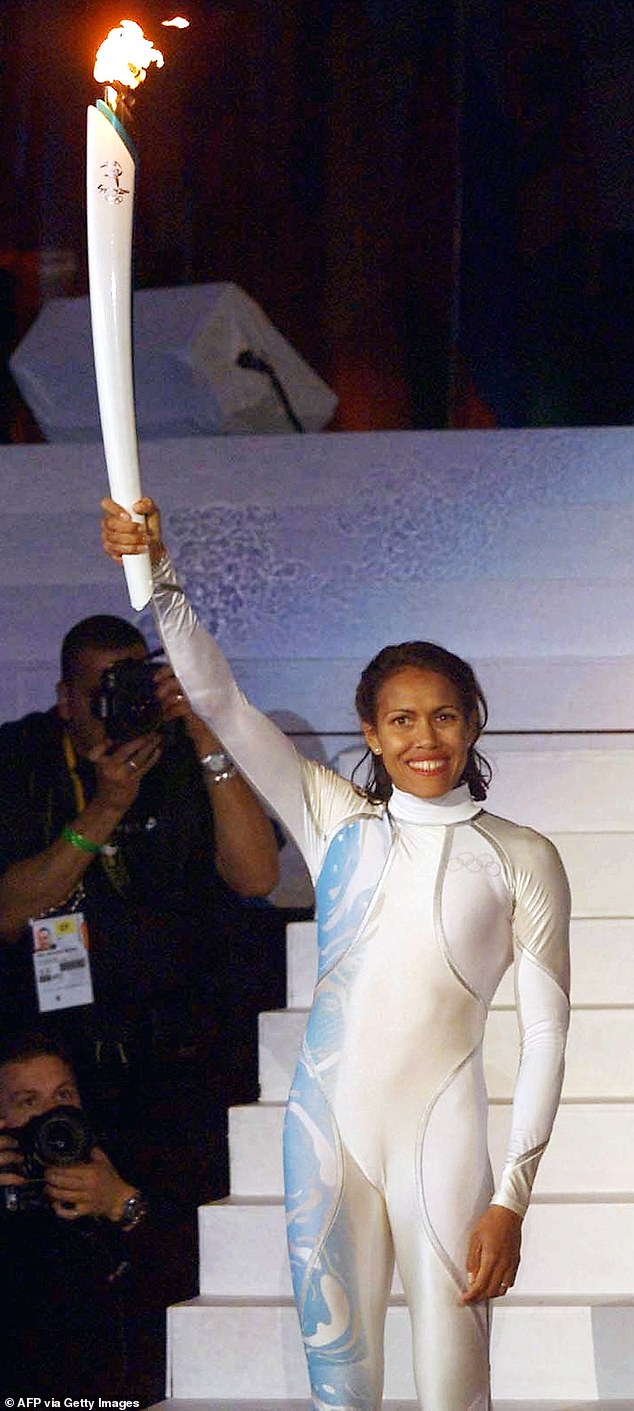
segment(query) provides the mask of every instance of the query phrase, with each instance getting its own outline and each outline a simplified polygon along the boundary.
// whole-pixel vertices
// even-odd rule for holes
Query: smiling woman
[[[484,800],[491,775],[489,764],[474,747],[489,717],[485,697],[469,664],[435,643],[412,641],[384,648],[366,667],[358,685],[355,702],[367,744],[373,755],[373,773],[366,792],[378,801],[388,801],[393,784],[426,798],[442,795],[460,782],[468,783],[473,799]]]
[[[142,525],[108,501],[102,536],[110,557],[150,548],[154,577],[154,602],[165,647],[187,694],[262,796],[267,798],[300,847],[315,884],[319,938],[319,973],[307,1029],[288,1104],[285,1127],[285,1179],[290,1263],[315,1407],[378,1411],[382,1397],[384,1320],[396,1260],[412,1321],[415,1375],[420,1404],[438,1411],[489,1411],[488,1301],[512,1287],[519,1263],[521,1224],[559,1100],[568,1017],[568,886],[559,856],[545,837],[482,810],[490,769],[474,747],[486,720],[486,702],[469,665],[433,643],[413,642],[387,647],[367,666],[355,697],[373,763],[373,781],[363,789],[298,754],[285,737],[244,699],[223,656],[187,602],[162,543],[158,510],[144,499],[134,507],[147,518]],[[503,972],[514,963],[523,1040],[508,1157],[495,1191],[487,1151],[487,1098],[481,1051],[487,1011]]]

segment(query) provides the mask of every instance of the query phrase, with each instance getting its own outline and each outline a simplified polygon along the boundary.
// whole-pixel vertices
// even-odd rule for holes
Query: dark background
[[[152,1],[130,7],[70,0],[5,0],[2,12],[0,233],[1,357],[5,359],[48,294],[86,293],[84,217],[85,108],[100,93],[91,76],[96,46],[123,16],[136,19],[167,57],[164,71],[152,71],[135,105],[135,136],[141,155],[136,228],[136,287],[231,280],[243,287],[339,395],[337,429],[467,426],[629,423],[634,411],[634,10],[630,0],[259,0],[182,0],[190,31],[162,30],[159,21],[180,12]],[[4,373],[0,404],[0,436],[5,440],[38,439],[38,433]]]

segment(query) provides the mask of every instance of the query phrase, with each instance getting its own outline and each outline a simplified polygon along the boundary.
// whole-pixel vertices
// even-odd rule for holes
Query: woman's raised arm
[[[102,541],[107,555],[119,563],[123,554],[140,552],[149,547],[154,577],[153,605],[161,637],[173,669],[195,711],[211,727],[250,784],[271,805],[305,856],[310,852],[303,789],[301,759],[285,735],[244,697],[220,648],[200,622],[180,586],[162,538],[160,513],[152,498],[142,498],[132,508],[145,517],[139,524],[120,506],[110,499],[103,500]]]

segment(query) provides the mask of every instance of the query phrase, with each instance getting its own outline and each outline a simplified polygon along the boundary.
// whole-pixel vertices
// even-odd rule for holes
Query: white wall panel
[[[219,633],[247,688],[265,709],[289,710],[318,732],[355,730],[352,697],[359,668],[383,642],[415,635],[439,639],[476,662],[491,699],[495,729],[629,728],[632,724],[634,577],[634,433],[627,428],[597,430],[389,433],[263,437],[219,437],[145,443],[140,447],[144,485],[164,505],[167,533],[203,616]],[[15,668],[47,662],[54,682],[59,638],[78,617],[94,611],[130,612],[119,573],[100,553],[97,506],[107,483],[99,445],[0,447],[0,585],[4,597],[0,663],[15,676],[14,706],[7,685],[0,697],[3,714],[20,713],[28,684],[34,706],[46,704],[44,677],[18,678]]]

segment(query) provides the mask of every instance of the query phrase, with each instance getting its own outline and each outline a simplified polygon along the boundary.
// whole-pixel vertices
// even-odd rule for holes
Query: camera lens
[[[150,659],[124,658],[107,667],[103,672],[99,689],[92,707],[92,713],[103,722],[108,738],[115,743],[123,743],[160,728],[162,724],[162,708],[155,694],[154,679],[154,669]]]
[[[33,1142],[33,1157],[44,1166],[52,1165],[61,1166],[70,1165],[87,1158],[92,1148],[92,1135],[86,1117],[80,1109],[69,1106],[64,1106],[52,1110],[41,1117]]]

